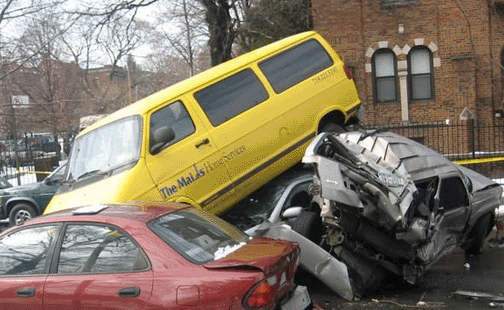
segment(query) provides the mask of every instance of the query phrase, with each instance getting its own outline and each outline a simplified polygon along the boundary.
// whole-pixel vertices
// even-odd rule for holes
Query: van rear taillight
[[[343,66],[345,72],[348,79],[353,79],[352,73],[349,67],[345,64]]]

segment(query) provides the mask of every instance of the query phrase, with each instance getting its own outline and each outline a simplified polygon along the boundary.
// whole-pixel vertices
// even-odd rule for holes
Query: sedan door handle
[[[16,291],[16,294],[17,296],[25,298],[34,296],[35,294],[35,288],[31,287],[23,287]]]
[[[209,143],[210,142],[208,138],[207,138],[202,141],[196,144],[195,147],[198,148]]]
[[[120,297],[135,297],[139,296],[140,292],[140,288],[138,287],[125,287],[120,290],[118,294],[119,294]]]

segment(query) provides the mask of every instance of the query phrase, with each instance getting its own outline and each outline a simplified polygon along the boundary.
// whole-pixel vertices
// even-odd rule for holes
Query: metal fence
[[[54,168],[58,166],[61,159],[61,150],[55,149],[44,149],[32,147],[18,149],[2,144],[0,147],[1,151],[0,156],[0,176],[5,179],[14,186],[40,181],[42,181]]]
[[[504,183],[504,124],[493,124],[479,123],[471,120],[453,123],[449,122],[437,123],[403,124],[390,124],[382,125],[360,124],[360,128],[371,130],[379,130],[390,131],[409,138],[429,147],[442,154],[452,161],[458,162],[491,178],[502,184]]]
[[[464,165],[504,184],[504,124],[490,124],[480,123],[471,120],[454,123],[431,123],[397,124],[376,125],[361,123],[359,129],[391,131],[414,140],[435,150],[453,161],[469,160]],[[23,184],[30,182],[40,181],[57,166],[62,158],[61,150],[54,149],[26,148],[17,150],[17,153],[6,145],[0,144],[1,153],[0,160],[0,175],[8,180],[14,185]]]

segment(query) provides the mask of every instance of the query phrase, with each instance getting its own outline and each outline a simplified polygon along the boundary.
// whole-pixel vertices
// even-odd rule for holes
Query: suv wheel
[[[21,225],[26,221],[36,216],[37,215],[34,209],[31,205],[24,203],[17,203],[11,210],[9,216],[9,226]]]

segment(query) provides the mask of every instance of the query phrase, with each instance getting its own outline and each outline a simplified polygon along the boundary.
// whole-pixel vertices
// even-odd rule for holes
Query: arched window
[[[428,48],[423,46],[419,46],[412,48],[408,54],[409,86],[410,100],[421,100],[432,99],[434,96],[433,71],[432,54]]]
[[[397,77],[396,60],[394,52],[389,49],[378,49],[373,55],[372,61],[373,69],[374,95],[375,101],[379,103],[384,102],[397,102]]]

